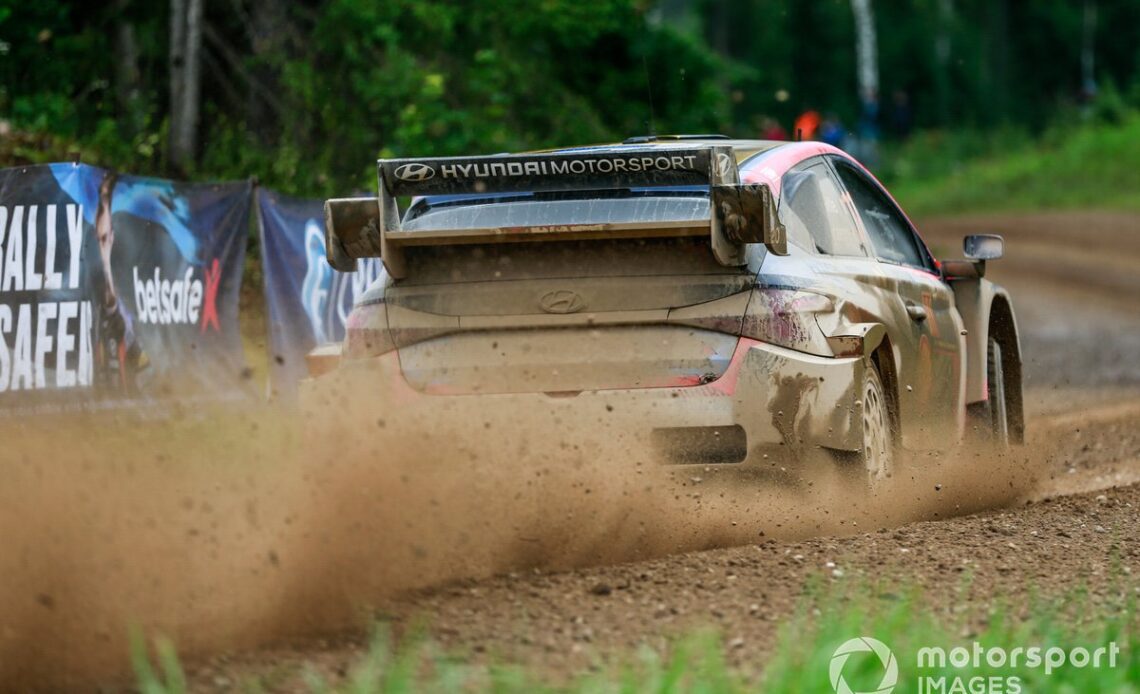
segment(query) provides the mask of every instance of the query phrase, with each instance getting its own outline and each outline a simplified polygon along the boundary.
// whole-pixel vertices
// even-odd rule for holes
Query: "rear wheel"
[[[863,386],[861,391],[863,444],[858,458],[862,464],[860,471],[871,488],[877,487],[893,474],[895,461],[895,440],[887,393],[877,367],[869,361],[864,368]]]

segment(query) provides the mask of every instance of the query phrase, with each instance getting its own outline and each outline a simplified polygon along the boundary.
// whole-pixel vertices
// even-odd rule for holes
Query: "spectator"
[[[856,136],[847,150],[866,166],[873,169],[878,166],[879,114],[879,105],[877,94],[872,92],[864,96],[861,103],[861,113],[856,130]]]
[[[839,148],[843,148],[845,136],[845,130],[842,123],[834,113],[828,113],[820,125],[819,132],[819,139],[824,142]]]
[[[821,118],[819,113],[813,109],[808,108],[796,120],[794,126],[796,140],[810,140],[815,139],[821,122]]]
[[[779,141],[788,140],[788,134],[778,121],[768,116],[761,116],[759,120],[759,128],[760,138],[764,140],[777,140]]]
[[[894,91],[892,95],[892,104],[889,118],[889,122],[892,134],[897,138],[901,140],[908,138],[913,127],[913,114],[909,100],[909,96],[906,91],[900,89]]]

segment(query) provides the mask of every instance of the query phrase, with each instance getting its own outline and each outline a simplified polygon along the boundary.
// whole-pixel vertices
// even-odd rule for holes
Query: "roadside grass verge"
[[[341,677],[332,677],[307,662],[289,677],[314,694],[401,694],[407,692],[610,692],[622,694],[693,692],[712,694],[747,692],[834,692],[831,672],[837,647],[855,637],[872,637],[889,647],[898,675],[894,692],[949,692],[1090,691],[1140,692],[1140,654],[1132,649],[1137,623],[1135,589],[1124,579],[1112,594],[1091,595],[1079,587],[1061,598],[1031,598],[1028,605],[1015,606],[999,600],[982,605],[968,597],[969,579],[964,580],[956,598],[936,609],[918,587],[902,591],[861,582],[809,584],[794,615],[779,627],[775,647],[755,669],[761,674],[750,676],[730,663],[731,644],[713,630],[696,630],[673,642],[668,655],[646,648],[625,655],[620,663],[565,683],[550,683],[541,673],[514,666],[476,663],[464,654],[446,652],[430,640],[413,634],[397,646],[384,626],[378,627],[365,654]],[[153,655],[137,632],[132,639],[132,661],[142,694],[180,694],[190,689],[170,642],[156,638]],[[852,692],[871,692],[882,688],[887,667],[873,651],[852,652],[836,669]],[[275,691],[284,673],[239,677],[234,691],[253,693]],[[928,661],[920,668],[919,648],[938,647],[949,656],[944,663]],[[960,646],[972,661],[956,668],[952,651]],[[1040,648],[1041,664],[1034,666],[1026,649]],[[1119,645],[1114,667],[1109,667],[1109,644]],[[1102,647],[1101,667],[1091,667],[1091,656]],[[1046,668],[1045,661],[1057,659],[1063,650],[1066,663]],[[1004,653],[1007,659],[1001,666],[988,659]],[[1021,648],[1018,663],[1010,665],[1008,657]],[[1090,663],[1081,667],[1084,652],[1090,655]]]
[[[1030,604],[1018,607],[999,598],[983,603],[970,596],[966,579],[955,597],[936,610],[918,588],[904,595],[861,587],[845,593],[810,591],[801,612],[781,626],[777,648],[765,666],[763,677],[764,692],[834,691],[829,675],[837,649],[851,638],[870,637],[886,644],[897,661],[898,677],[894,692],[939,692],[1140,691],[1140,655],[1130,649],[1137,622],[1135,596],[1123,589],[1109,598],[1091,596],[1079,587],[1060,599],[1030,598]],[[884,683],[885,666],[873,652],[855,652],[844,662],[840,673],[853,692],[876,692]],[[1075,663],[1103,647],[1099,668],[1070,664],[1068,654],[1078,648]],[[948,655],[942,663],[935,655],[921,660],[919,651],[933,646]],[[964,667],[956,667],[953,650],[962,649],[957,655],[970,657]],[[1119,645],[1114,667],[1108,667],[1111,643]],[[1064,651],[1064,665],[1046,667],[1044,660],[1060,658]],[[1038,648],[1042,664],[1029,662],[1031,648]],[[1019,650],[1016,664],[1009,658]]]
[[[1011,135],[1003,145],[1000,132],[986,142],[964,141],[962,134],[921,133],[900,149],[889,153],[882,177],[906,211],[915,217],[985,212],[1088,208],[1140,209],[1140,116],[1132,111],[1117,124],[1088,124],[1065,129],[1055,127],[1038,140]],[[973,153],[989,148],[993,153],[973,157]]]

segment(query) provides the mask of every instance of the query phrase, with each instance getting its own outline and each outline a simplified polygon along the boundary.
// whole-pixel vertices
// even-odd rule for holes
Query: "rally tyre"
[[[988,404],[987,408],[989,441],[992,446],[1000,450],[1008,449],[1010,441],[1008,411],[1004,375],[1002,350],[1000,345],[996,339],[991,337],[988,342],[987,353],[987,388]]]
[[[888,395],[877,367],[873,362],[867,362],[864,369],[863,385],[861,390],[863,443],[858,459],[861,464],[858,472],[863,478],[869,488],[876,489],[884,485],[886,481],[894,472],[896,454],[894,433]]]

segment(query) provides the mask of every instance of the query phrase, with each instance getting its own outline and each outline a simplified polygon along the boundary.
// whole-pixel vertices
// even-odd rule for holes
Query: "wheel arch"
[[[884,331],[879,342],[869,354],[870,361],[878,371],[887,395],[889,415],[891,419],[891,431],[897,445],[901,440],[901,417],[899,399],[899,390],[898,367],[895,360],[895,353],[889,335]]]
[[[1002,290],[994,295],[989,311],[986,341],[993,337],[1001,348],[1003,376],[1010,440],[1016,443],[1023,443],[1025,430],[1024,409],[1022,386],[1022,361],[1019,336],[1011,303],[1006,292]]]
[[[1005,288],[983,278],[955,281],[951,283],[957,307],[965,328],[966,371],[965,376],[966,405],[982,402],[988,399],[986,358],[988,342],[991,336],[997,340],[1003,354],[1003,368],[1011,439],[1019,443],[1023,442],[1025,429],[1022,389],[1022,356],[1019,333],[1011,298]]]

